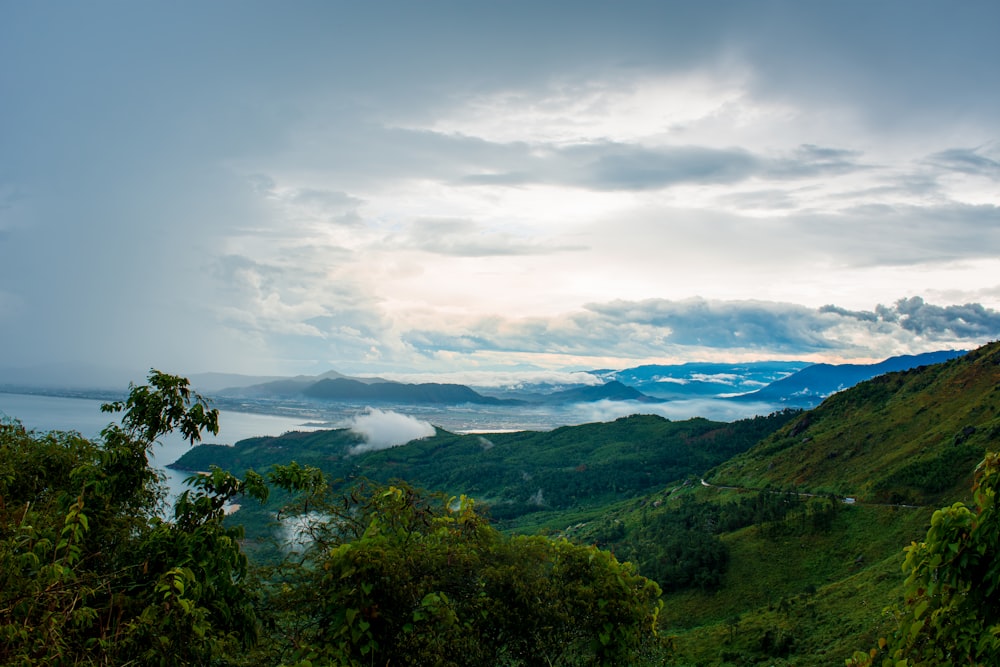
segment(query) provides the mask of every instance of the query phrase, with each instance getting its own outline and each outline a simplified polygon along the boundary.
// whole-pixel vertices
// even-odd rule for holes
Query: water
[[[393,406],[393,409],[456,433],[482,433],[523,430],[548,430],[559,426],[610,420],[631,414],[656,414],[676,420],[697,416],[724,421],[771,413],[777,406],[762,404],[737,403],[710,399],[697,399],[655,404],[610,401],[562,406]],[[101,430],[121,415],[100,412],[101,400],[0,392],[0,414],[19,419],[25,427],[39,431],[61,430],[78,432],[89,439],[98,437]],[[303,431],[350,426],[355,416],[364,410],[364,405],[328,405],[294,415],[220,410],[220,431],[218,436],[207,435],[204,442],[211,444],[233,444],[244,439],[257,436],[276,436],[292,430]],[[164,468],[179,458],[191,445],[175,432],[163,437],[152,452],[153,462],[164,474],[172,498],[186,488],[183,481],[189,474]]]
[[[100,407],[104,400],[20,394],[0,393],[0,415],[18,419],[26,428],[38,431],[75,431],[88,438],[97,438],[102,430],[110,423],[119,421],[120,413],[102,413]],[[204,443],[232,445],[240,440],[256,436],[277,436],[289,431],[316,430],[316,425],[307,425],[304,418],[220,410],[220,430],[218,436],[206,434]],[[181,435],[174,433],[164,436],[152,450],[152,461],[164,474],[172,498],[186,488],[183,481],[190,474],[163,468],[177,459],[191,446]]]

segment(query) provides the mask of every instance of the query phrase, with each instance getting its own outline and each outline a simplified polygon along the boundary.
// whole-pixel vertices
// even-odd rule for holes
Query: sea
[[[97,438],[108,423],[117,422],[118,414],[101,412],[100,406],[107,401],[87,398],[76,398],[31,394],[0,393],[0,417],[17,419],[27,429],[41,432],[54,431],[74,431],[87,438]],[[220,430],[218,435],[206,434],[203,443],[231,445],[243,439],[258,436],[276,436],[291,431],[315,430],[321,426],[300,417],[283,416],[225,410],[220,410]],[[179,433],[171,433],[161,438],[152,450],[152,464],[165,475],[170,497],[174,497],[187,488],[184,481],[191,473],[171,470],[165,467],[179,458],[191,445]]]
[[[549,430],[560,426],[610,420],[631,414],[658,414],[669,419],[685,419],[696,416],[725,421],[766,414],[777,408],[763,404],[737,403],[708,399],[678,400],[652,405],[610,401],[561,407],[543,406],[394,406],[392,410],[455,433],[483,433],[528,430]],[[243,439],[259,436],[276,436],[292,431],[308,431],[351,426],[355,417],[367,409],[363,404],[334,406],[319,410],[284,405],[270,406],[280,414],[263,412],[260,403],[247,405],[258,409],[245,411],[220,408],[219,435],[206,434],[203,443],[209,444],[232,445]],[[109,423],[117,421],[119,415],[101,412],[100,407],[105,401],[97,398],[57,396],[34,393],[0,393],[0,416],[19,420],[26,428],[37,431],[75,431],[88,438],[96,438]],[[176,432],[162,437],[152,450],[152,462],[164,475],[168,490],[168,502],[188,487],[184,482],[191,474],[166,468],[192,446]]]

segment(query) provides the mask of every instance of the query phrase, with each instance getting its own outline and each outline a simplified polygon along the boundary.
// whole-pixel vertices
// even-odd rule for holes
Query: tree
[[[170,521],[159,516],[163,485],[149,463],[149,451],[159,437],[177,429],[194,444],[205,430],[218,430],[218,413],[182,379],[153,370],[147,386],[130,386],[128,399],[102,407],[122,414],[121,423],[109,425],[95,441],[70,433],[34,434],[16,422],[0,422],[0,664],[92,665],[361,664],[438,665],[592,665],[633,664],[643,651],[658,649],[656,630],[660,589],[630,566],[595,548],[539,537],[507,537],[489,525],[467,498],[447,499],[399,483],[391,486],[361,484],[341,496],[319,470],[294,464],[274,467],[266,481],[301,498],[292,508],[305,523],[309,539],[263,582],[256,580],[240,544],[244,532],[225,522],[225,504],[243,494],[266,500],[269,484],[251,470],[241,479],[215,467],[188,480],[192,488],[179,495]]]
[[[283,664],[393,665],[518,665],[633,664],[641,651],[656,645],[656,620],[660,605],[658,587],[609,554],[593,548],[537,536],[507,537],[490,526],[467,498],[443,499],[398,483],[390,486],[365,485],[338,502],[319,503],[314,494],[308,500],[310,511],[323,517],[311,525],[316,541],[275,580],[268,598],[277,615],[278,636],[269,645]],[[273,481],[310,479],[314,488],[322,489],[315,471],[295,466],[272,474]]]
[[[914,667],[948,665],[967,665],[988,666],[1000,664],[1000,513],[997,506],[997,496],[1000,491],[1000,453],[988,453],[976,470],[974,490],[974,509],[959,503],[935,511],[924,540],[907,546],[903,568],[907,575],[904,585],[905,607],[896,612],[899,627],[892,638],[880,640],[879,647],[866,654],[859,653],[847,664],[864,665],[882,664],[897,667]]]
[[[249,493],[262,497],[267,491],[258,475],[239,480],[219,470],[193,479],[193,489],[184,493],[176,504],[174,521],[165,521],[156,514],[164,493],[155,470],[149,464],[148,454],[158,437],[177,429],[194,444],[203,430],[218,431],[218,414],[180,378],[152,370],[148,386],[131,386],[127,400],[101,406],[106,412],[124,412],[120,425],[110,424],[97,442],[72,433],[34,434],[16,422],[0,423],[0,663],[13,664],[209,664],[252,642],[258,631],[254,595],[247,583],[247,561],[240,548],[241,531],[223,526],[223,504],[236,494]]]

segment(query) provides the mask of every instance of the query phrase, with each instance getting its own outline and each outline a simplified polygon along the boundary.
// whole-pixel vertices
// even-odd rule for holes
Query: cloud
[[[928,157],[927,162],[933,166],[970,175],[979,175],[995,180],[1000,179],[1000,162],[998,145],[994,143],[990,146],[973,149],[963,148],[953,148],[938,152]]]
[[[975,340],[988,334],[998,302],[1000,74],[996,3],[973,3],[957,13],[906,3],[798,3],[783,0],[767,5],[637,2],[626,12],[610,4],[471,3],[458,9],[390,2],[395,20],[365,3],[309,3],[294,14],[268,2],[215,3],[193,15],[183,3],[71,7],[55,14],[28,2],[5,7],[0,27],[0,77],[5,83],[0,129],[4,167],[0,188],[0,347],[12,362],[87,361],[111,365],[281,374],[341,368],[355,373],[518,370],[729,353],[735,355],[874,355],[948,339]],[[940,305],[880,317],[869,306],[915,292]],[[981,300],[983,313],[948,311]],[[815,310],[830,301],[845,312]]]
[[[691,380],[709,383],[730,384],[735,382],[741,380],[741,376],[735,374],[723,373],[710,374],[698,373],[693,373],[691,376]]]
[[[658,328],[664,331],[664,339],[675,345],[743,349],[765,346],[775,349],[817,350],[830,348],[835,344],[823,336],[824,324],[816,312],[798,305],[755,301],[710,301],[703,299],[691,299],[680,301],[653,299],[637,302],[620,301],[588,305],[588,309],[610,323],[639,325]]]
[[[434,254],[461,257],[497,257],[542,254],[583,249],[579,247],[560,246],[534,240],[525,235],[520,236],[503,230],[495,230],[468,220],[458,219],[436,219],[425,218],[414,221],[403,233],[391,234],[384,240],[384,248],[417,249]]]
[[[355,416],[349,423],[349,429],[364,439],[364,443],[351,447],[349,451],[352,455],[399,446],[414,440],[433,436],[437,430],[429,423],[404,414],[369,407],[365,412]]]
[[[570,175],[567,184],[603,190],[640,190],[659,189],[681,183],[726,184],[747,179],[760,171],[761,165],[754,156],[743,150],[722,150],[697,146],[650,148],[637,145],[607,144],[597,144],[565,148],[558,154],[570,168],[563,171]]]
[[[711,420],[728,422],[760,415],[765,415],[781,409],[782,405],[760,402],[729,401],[718,399],[685,399],[656,404],[652,404],[622,401],[601,401],[593,403],[576,404],[569,409],[573,421],[578,423],[605,422],[636,414],[647,414],[656,415],[673,420],[685,420],[695,415]]]
[[[799,358],[822,354],[838,357],[866,357],[939,349],[941,345],[976,345],[1000,337],[1000,313],[979,304],[960,306],[933,306],[916,297],[868,311],[852,310],[829,305],[815,308],[780,302],[691,299],[676,301],[656,299],[588,304],[586,310],[550,318],[487,319],[465,323],[462,334],[440,329],[407,336],[407,342],[414,350],[434,356],[447,351],[473,356],[490,350],[507,354],[513,359],[530,354],[579,357],[579,364],[589,357],[628,359],[715,359],[720,351],[741,359],[768,356]]]
[[[901,299],[889,306],[879,305],[872,311],[849,311],[831,306],[820,308],[824,312],[830,312],[867,322],[876,323],[881,322],[896,326],[930,340],[953,341],[965,340],[982,341],[1000,338],[1000,312],[976,303],[959,305],[939,306],[927,304],[920,296]]]
[[[856,150],[817,146],[809,144],[804,144],[793,150],[788,156],[772,159],[767,166],[767,176],[774,179],[840,176],[872,168],[857,161],[862,152]]]

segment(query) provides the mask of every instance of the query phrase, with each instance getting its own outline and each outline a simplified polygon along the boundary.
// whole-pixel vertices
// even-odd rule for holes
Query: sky
[[[488,385],[490,378],[553,377],[576,370],[694,361],[859,361],[939,349],[970,349],[1000,336],[1000,3],[988,1],[698,2],[282,2],[0,1],[0,369],[53,366],[282,375],[328,371],[399,378],[435,375]]]

